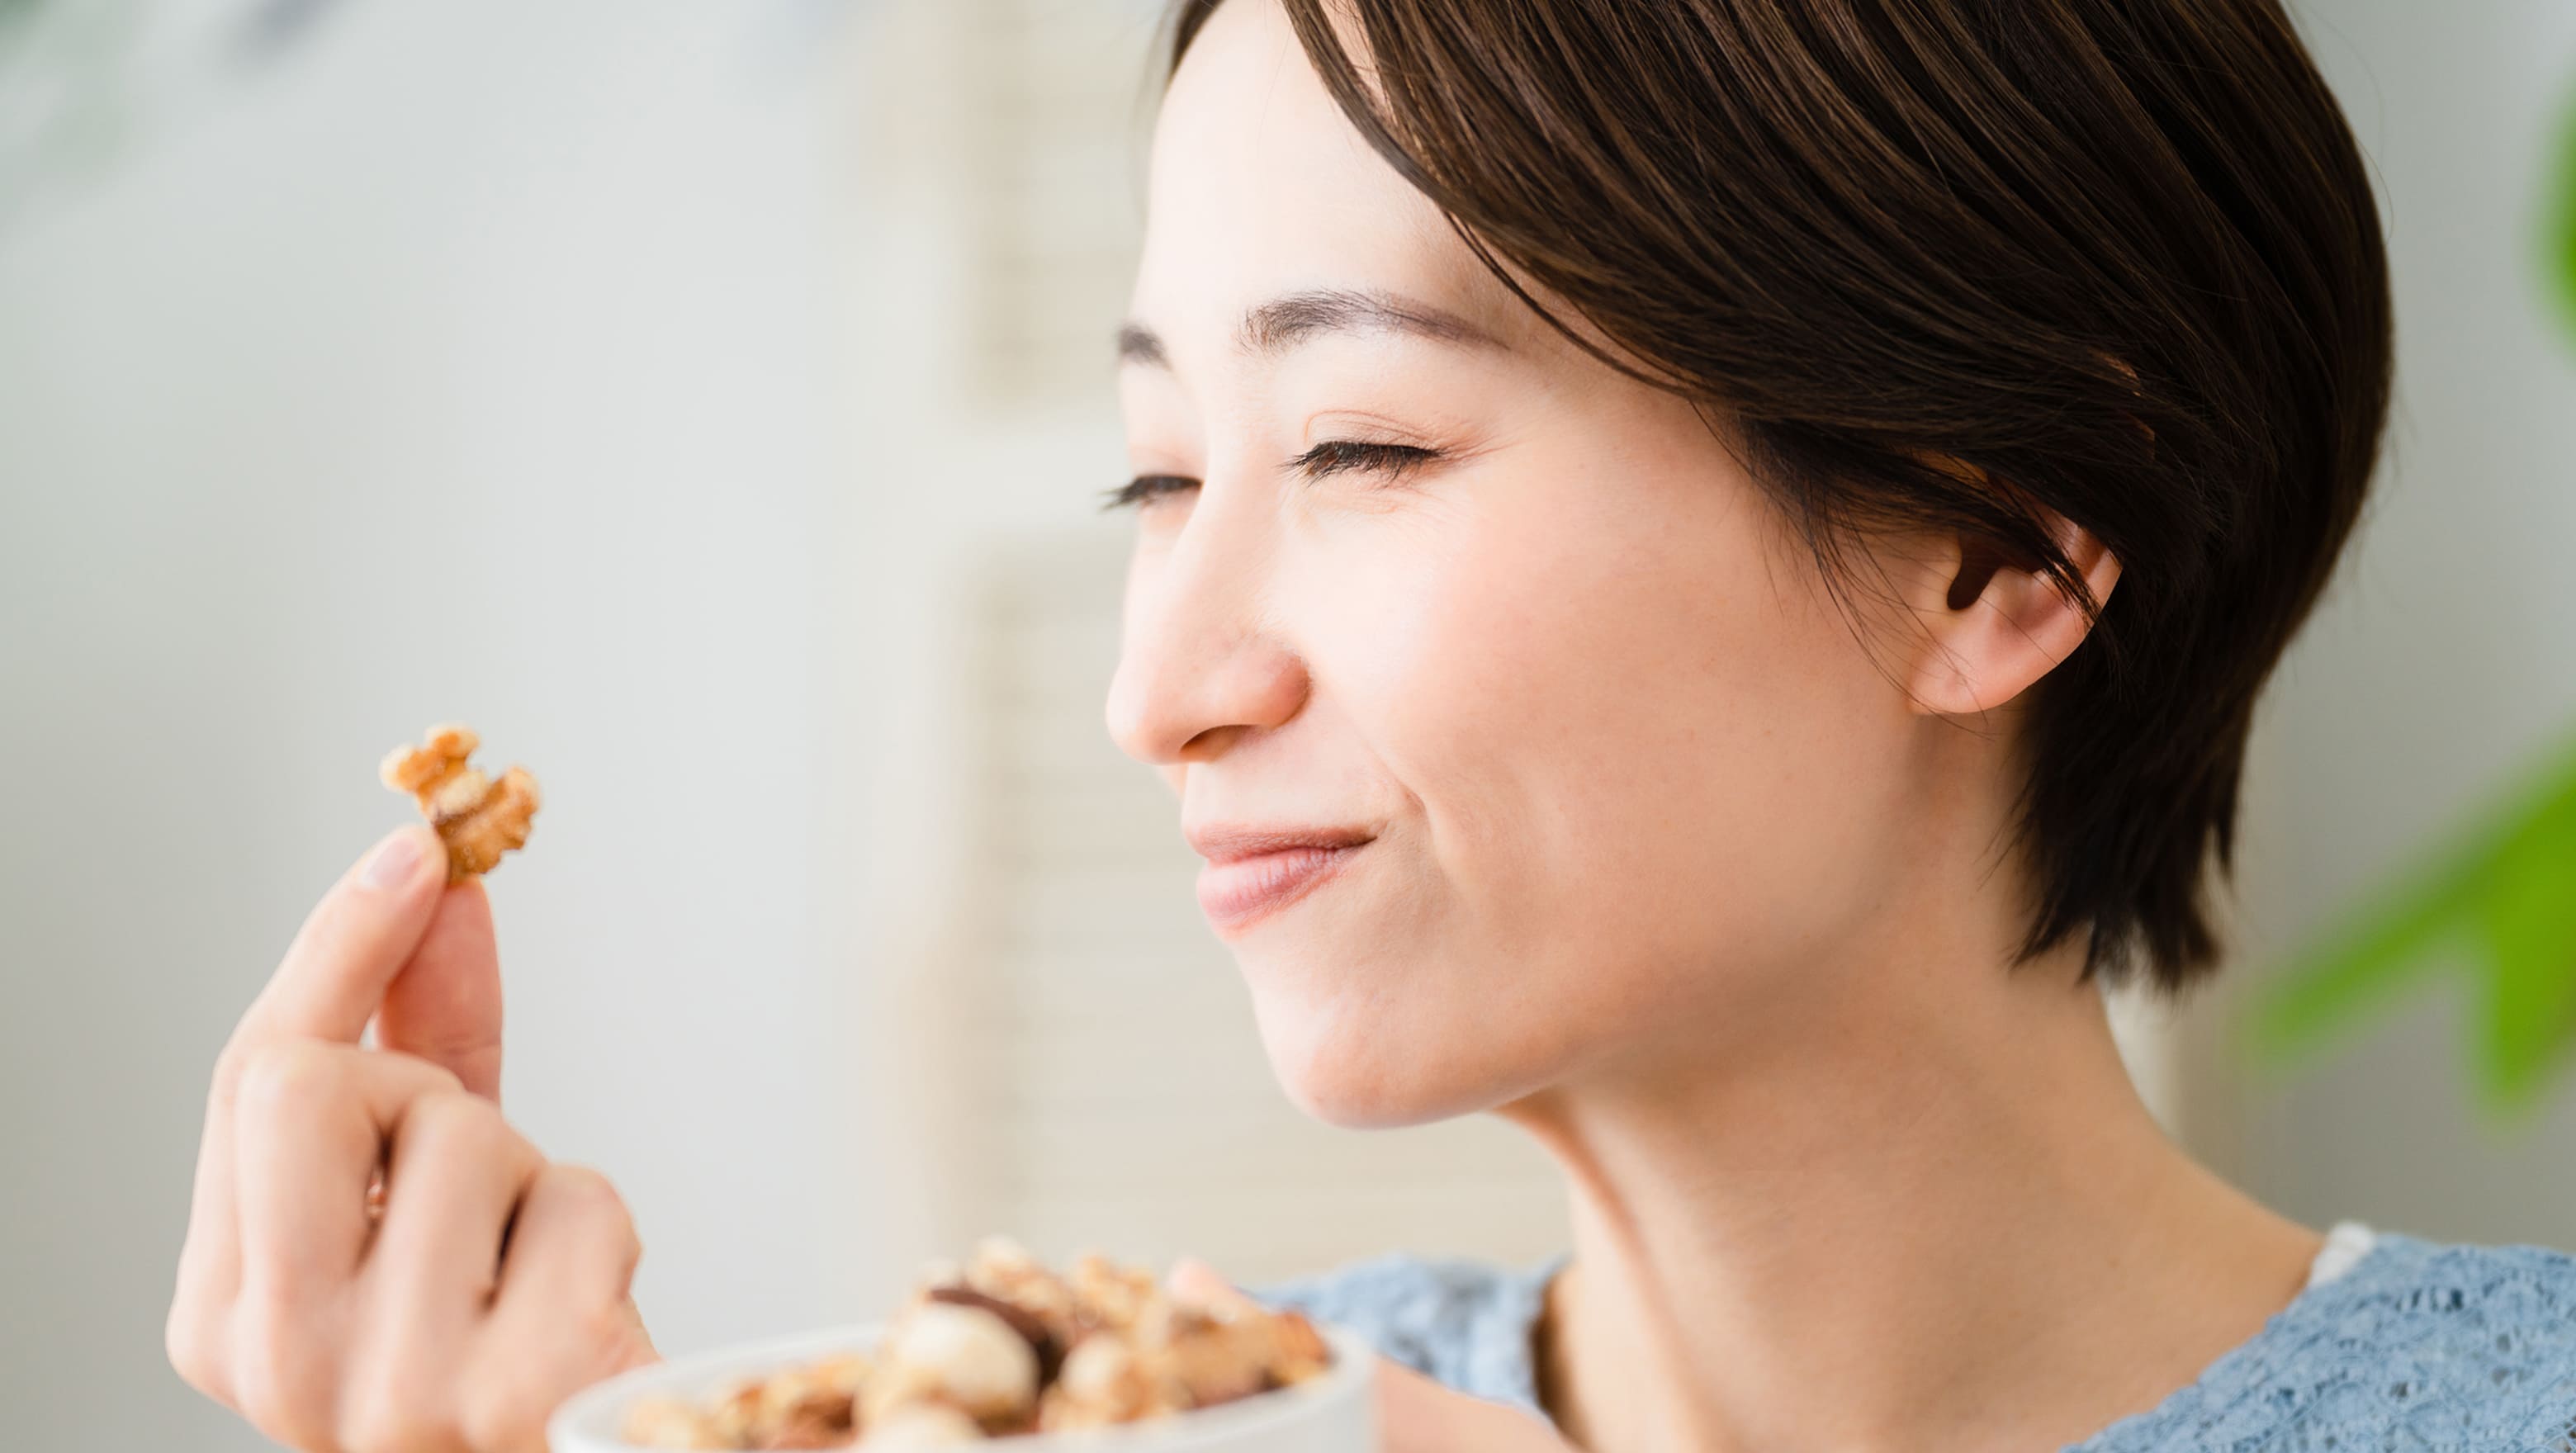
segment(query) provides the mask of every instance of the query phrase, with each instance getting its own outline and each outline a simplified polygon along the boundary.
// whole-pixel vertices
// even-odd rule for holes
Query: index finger
[[[445,882],[444,847],[424,825],[391,834],[342,877],[309,915],[275,974],[244,1016],[217,1060],[210,1092],[173,1306],[173,1326],[188,1323],[199,1330],[222,1315],[240,1286],[241,1255],[234,1153],[235,1104],[243,1065],[265,1046],[300,1038],[355,1045],[377,1003],[424,933]]]
[[[390,984],[418,946],[432,918],[447,871],[444,845],[426,825],[414,824],[391,833],[334,885],[307,917],[271,979],[238,1025],[230,1048],[241,1050],[287,1038],[308,1038],[356,1045]]]

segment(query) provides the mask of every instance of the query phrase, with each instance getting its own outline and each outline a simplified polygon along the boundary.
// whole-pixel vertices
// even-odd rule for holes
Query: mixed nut
[[[738,1383],[702,1403],[665,1396],[643,1399],[629,1412],[623,1435],[629,1443],[663,1449],[910,1449],[1142,1421],[1228,1402],[1307,1380],[1329,1368],[1332,1353],[1318,1330],[1297,1311],[1264,1308],[1244,1297],[1185,1296],[1161,1286],[1150,1271],[1086,1254],[1061,1276],[1012,1241],[985,1239],[965,1265],[933,1267],[868,1352],[843,1353]]]
[[[505,852],[524,846],[540,801],[536,779],[522,767],[512,766],[495,779],[470,765],[470,757],[480,744],[478,733],[460,723],[431,726],[423,744],[397,746],[381,761],[379,779],[389,788],[412,795],[446,847],[450,883],[489,872]]]

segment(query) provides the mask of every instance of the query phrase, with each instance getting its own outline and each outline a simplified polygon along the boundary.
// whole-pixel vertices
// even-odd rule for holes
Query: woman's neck
[[[1798,1032],[1759,1043],[1711,1036],[1515,1102],[1501,1112],[1543,1141],[1571,1178],[1574,1260],[1551,1288],[1539,1343],[1542,1394],[1568,1435],[1594,1453],[1795,1449],[2055,1449],[2152,1405],[2255,1331],[2299,1290],[2320,1239],[2227,1187],[2171,1146],[2138,1099],[2117,1056],[2099,995],[2062,959],[1952,973],[1918,960],[1907,973],[1871,976],[1894,990],[1808,1011]]]

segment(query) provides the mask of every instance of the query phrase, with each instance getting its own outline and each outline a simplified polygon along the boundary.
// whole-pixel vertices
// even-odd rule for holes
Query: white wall
[[[637,1292],[667,1350],[803,1325],[851,1310],[813,1266],[819,1248],[869,1243],[872,1206],[845,1167],[873,1159],[869,1127],[842,1090],[848,976],[827,964],[832,880],[860,866],[821,795],[868,722],[834,724],[828,647],[842,454],[824,83],[814,5],[351,3],[258,84],[220,93],[98,177],[72,177],[0,235],[0,756],[11,779],[0,821],[0,1390],[12,1447],[258,1447],[168,1372],[159,1345],[210,1057],[313,898],[364,845],[410,810],[372,781],[376,754],[437,718],[463,717],[543,779],[547,802],[530,848],[494,878],[510,993],[509,1110],[548,1153],[603,1165],[629,1193],[649,1249]]]
[[[2414,0],[2305,0],[2305,31],[2353,121],[2380,183],[2395,277],[2400,359],[2392,448],[2357,554],[2283,671],[2259,725],[2247,833],[2248,959],[2285,951],[2576,734],[2576,326],[2552,310],[2540,253],[2550,153],[2576,107],[2576,8],[2556,0],[2437,5]],[[2456,980],[2284,1080],[2257,1073],[2237,1114],[2232,1154],[2249,1185],[2312,1222],[2357,1215],[2429,1235],[2576,1245],[2576,1078],[2563,1077],[2540,1112],[2522,1123],[2490,1123],[2471,1096],[2466,985]]]

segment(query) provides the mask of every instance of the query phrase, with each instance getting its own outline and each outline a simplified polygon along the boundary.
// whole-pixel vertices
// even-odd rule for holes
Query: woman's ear
[[[1909,682],[1913,710],[1927,714],[1972,715],[2010,703],[2075,650],[2090,629],[2082,611],[2035,562],[2016,558],[1989,540],[1951,535],[1939,544],[1920,575],[1912,610],[1924,632],[1914,638]],[[2051,511],[2041,517],[2099,604],[2107,601],[2120,574],[2120,563],[2096,537]]]

